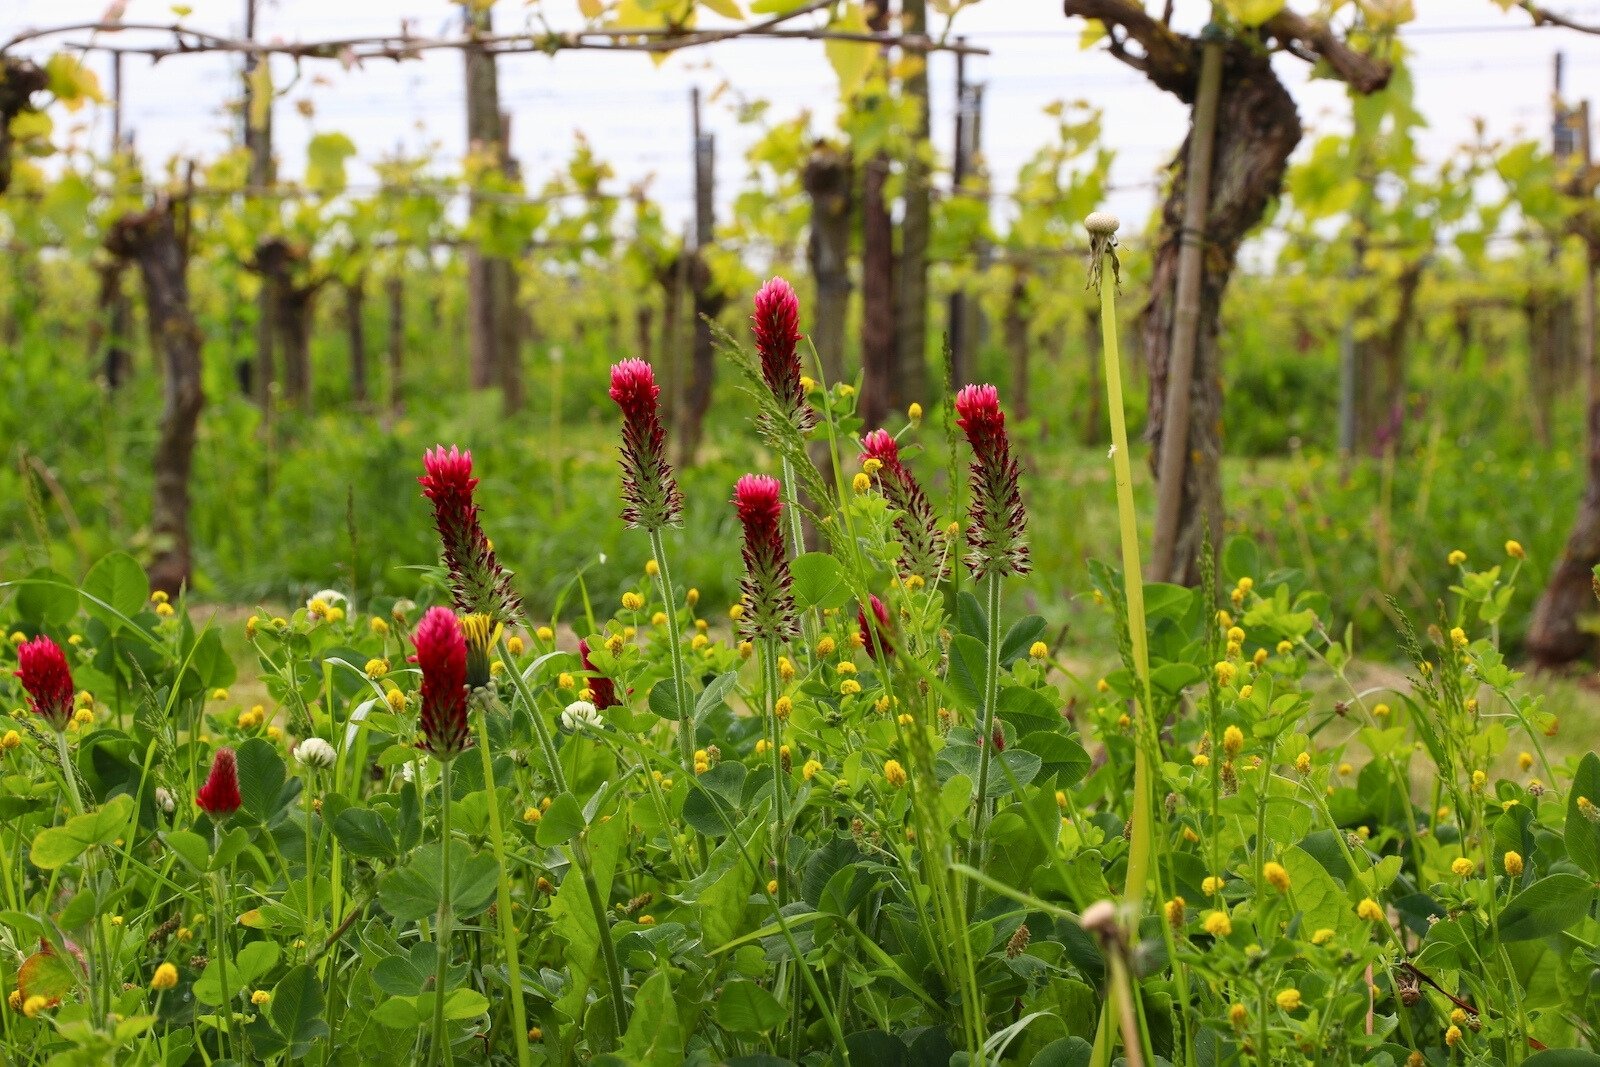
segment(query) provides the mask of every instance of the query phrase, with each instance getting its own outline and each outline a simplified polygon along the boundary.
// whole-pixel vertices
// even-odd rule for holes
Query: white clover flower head
[[[402,764],[400,772],[403,780],[409,783],[415,781],[415,771],[414,764],[408,761]]]
[[[299,743],[295,748],[293,753],[295,758],[301,765],[310,769],[325,769],[333,766],[336,760],[335,750],[329,742],[319,737],[310,737]]]
[[[599,729],[603,725],[603,721],[595,705],[588,701],[578,700],[568,705],[563,711],[560,719],[562,727],[570,732],[578,732],[585,728]]]
[[[154,795],[155,803],[165,814],[172,814],[175,810],[176,804],[175,799],[169,790],[158,786],[155,790]]]
[[[324,606],[341,608],[348,614],[351,606],[350,599],[346,594],[334,589],[323,589],[315,593],[307,599],[306,606],[308,610],[312,610],[314,604],[320,601]]]

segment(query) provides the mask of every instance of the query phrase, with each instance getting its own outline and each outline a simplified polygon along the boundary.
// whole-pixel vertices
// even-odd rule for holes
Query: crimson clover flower
[[[27,694],[31,710],[45,720],[57,733],[65,731],[72,719],[74,710],[74,685],[63,650],[50,637],[41,635],[19,646],[16,676]]]
[[[421,736],[418,746],[444,763],[452,760],[471,745],[468,726],[468,652],[465,632],[455,614],[447,608],[436,606],[424,614],[414,633],[415,657],[422,673],[419,725]]]
[[[743,531],[743,558],[746,572],[741,584],[744,608],[740,621],[741,633],[748,639],[785,639],[797,634],[795,605],[791,588],[791,578],[781,521],[782,514],[781,485],[777,479],[763,475],[747,474],[737,481],[733,501]]]
[[[917,479],[901,460],[896,439],[884,429],[876,429],[863,437],[860,458],[864,464],[876,459],[878,466],[872,476],[890,506],[899,513],[893,522],[902,547],[899,565],[903,574],[921,576],[926,582],[948,577],[949,563],[945,549],[945,536],[933,507]]]
[[[500,625],[514,621],[521,611],[520,599],[512,586],[512,574],[500,566],[490,541],[482,529],[474,493],[479,481],[472,473],[472,453],[453,446],[447,452],[442,445],[424,454],[425,475],[419,479],[425,497],[431,502],[457,609],[463,613],[483,613]]]
[[[612,366],[609,395],[621,410],[623,418],[621,454],[623,510],[621,516],[629,526],[653,532],[680,523],[683,500],[673,471],[665,456],[665,432],[659,412],[660,389],[655,380],[651,366],[643,360],[629,359]]]
[[[585,683],[593,698],[591,702],[598,711],[621,705],[617,695],[614,681],[596,671],[590,659],[589,648],[585,640],[579,639],[579,646],[582,668],[591,674]]]
[[[235,753],[231,748],[221,747],[215,754],[208,776],[196,795],[196,805],[215,819],[225,820],[238,810],[242,803],[239,785]]]
[[[788,282],[780,277],[774,277],[762,285],[755,298],[752,323],[764,381],[797,429],[804,433],[816,424],[817,414],[806,401],[797,344],[802,337],[798,327],[799,309],[796,294]]]
[[[970,468],[971,503],[967,533],[969,567],[977,579],[1027,573],[1031,569],[1025,536],[1026,518],[1019,487],[1020,470],[1011,450],[997,391],[992,385],[967,385],[956,395],[957,424],[965,433],[975,456]]]
[[[881,660],[894,653],[894,647],[889,635],[891,631],[891,619],[888,611],[882,600],[874,594],[869,594],[869,603],[858,609],[858,623],[863,644],[873,658]],[[867,614],[868,606],[872,611],[872,619]]]

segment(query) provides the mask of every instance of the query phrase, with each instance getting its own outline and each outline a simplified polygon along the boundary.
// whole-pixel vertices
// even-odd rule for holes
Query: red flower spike
[[[623,418],[621,453],[623,511],[620,515],[629,526],[654,531],[679,524],[683,505],[682,497],[671,466],[666,460],[665,432],[659,409],[660,388],[656,383],[651,366],[643,360],[631,359],[612,366],[609,395],[621,410]]]
[[[796,344],[803,338],[798,328],[799,314],[798,298],[790,284],[781,277],[774,277],[764,284],[755,296],[752,323],[764,381],[795,426],[803,432],[815,425],[818,416],[806,401],[801,379],[801,363]]]
[[[479,480],[473,476],[472,452],[438,446],[424,455],[425,475],[419,479],[425,497],[433,504],[436,529],[440,536],[445,563],[450,572],[454,603],[463,614],[481,613],[489,616],[495,623],[508,624],[516,620],[522,607],[512,585],[512,574],[501,567],[480,523],[478,506],[473,497]]]
[[[586,679],[586,685],[593,697],[592,702],[598,711],[621,705],[621,701],[617,697],[615,685],[613,680],[597,672],[590,659],[588,646],[585,640],[579,639],[579,646],[582,668],[591,675]]]
[[[443,762],[448,762],[471,746],[468,723],[467,644],[461,623],[450,609],[435,606],[425,613],[413,636],[417,661],[422,673],[419,747]]]
[[[57,732],[65,731],[73,716],[75,690],[64,652],[50,637],[41,635],[19,646],[16,676],[28,696],[30,709],[42,718]]]
[[[784,639],[794,636],[798,631],[782,522],[781,484],[770,476],[747,474],[737,481],[733,500],[743,530],[743,557],[746,573],[741,583],[745,611],[740,621],[741,633],[748,639]]]
[[[1026,518],[1020,492],[1020,469],[1010,450],[1009,440],[996,389],[991,385],[967,385],[956,396],[957,425],[964,431],[975,456],[969,473],[972,501],[969,513],[967,563],[977,579],[1026,573],[1031,569],[1025,536]]]
[[[231,748],[221,747],[214,755],[213,762],[206,780],[196,794],[196,805],[214,819],[225,820],[238,810],[242,803],[239,787],[235,753]]]
[[[875,594],[869,594],[869,604],[873,617],[869,619],[866,605],[858,609],[858,621],[863,645],[874,659],[881,660],[894,653],[894,646],[890,638],[892,622],[886,606]]]
[[[899,513],[893,522],[902,546],[899,567],[903,575],[915,574],[927,581],[934,581],[948,577],[949,567],[944,534],[939,519],[920,484],[901,460],[896,439],[884,429],[870,431],[862,440],[861,461],[877,460],[881,465],[872,477],[892,508]]]

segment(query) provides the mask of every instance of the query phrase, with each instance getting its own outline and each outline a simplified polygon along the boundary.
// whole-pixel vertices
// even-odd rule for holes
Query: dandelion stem
[[[1130,644],[1140,691],[1136,704],[1136,753],[1132,837],[1130,845],[1125,896],[1130,909],[1130,925],[1136,929],[1148,882],[1152,846],[1151,749],[1144,741],[1153,737],[1149,658],[1142,577],[1120,369],[1120,355],[1116,321],[1114,256],[1109,247],[1102,247],[1100,289],[1104,368],[1113,443],[1112,457],[1115,478]]]

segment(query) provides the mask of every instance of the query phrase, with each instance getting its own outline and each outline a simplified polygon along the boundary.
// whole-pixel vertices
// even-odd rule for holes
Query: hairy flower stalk
[[[786,780],[782,757],[782,724],[777,712],[779,673],[777,664],[780,646],[797,632],[789,566],[782,531],[782,491],[780,483],[770,476],[747,474],[737,481],[733,500],[743,532],[744,577],[741,584],[744,610],[739,623],[742,636],[758,644],[761,659],[768,740],[773,776],[773,852],[777,874],[779,906],[787,903],[789,883],[785,860],[785,839],[787,835]]]
[[[472,452],[438,446],[424,455],[425,474],[419,479],[424,495],[432,504],[445,562],[449,571],[455,605],[462,614],[481,613],[500,624],[514,622],[521,610],[520,599],[512,587],[512,574],[501,567],[479,520],[479,509],[473,498],[479,480],[472,475]]]
[[[688,689],[688,674],[684,663],[678,621],[678,605],[662,534],[663,527],[680,523],[683,501],[672,470],[666,459],[665,432],[659,412],[659,390],[649,363],[634,358],[612,366],[610,395],[623,415],[621,455],[623,508],[622,517],[631,527],[645,528],[650,542],[657,586],[671,629],[668,645],[674,706],[679,710],[678,740],[684,774],[692,774],[695,739]]]
[[[884,429],[876,429],[863,437],[860,458],[863,463],[876,459],[878,465],[871,476],[891,507],[898,513],[893,523],[901,545],[899,568],[903,576],[915,575],[929,583],[948,577],[950,565],[946,548],[946,538],[935,511],[921,485],[901,459],[896,439]]]
[[[998,698],[1001,592],[1001,581],[1005,576],[1026,574],[1030,568],[1027,545],[1024,540],[1026,519],[1021,500],[1019,467],[1011,452],[996,388],[989,385],[967,385],[956,396],[957,425],[964,431],[975,457],[970,469],[971,504],[969,514],[967,563],[976,580],[984,584],[986,596],[986,664],[981,717],[978,726],[980,753],[970,851],[970,866],[982,871],[989,806],[988,781],[993,754],[1004,746],[995,719]],[[977,883],[969,884],[968,911],[976,910]]]

